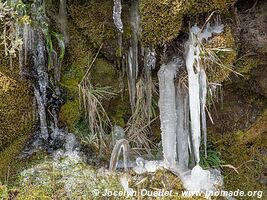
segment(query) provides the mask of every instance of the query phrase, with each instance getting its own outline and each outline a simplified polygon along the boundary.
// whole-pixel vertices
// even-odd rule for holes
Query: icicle
[[[179,165],[182,169],[186,169],[188,168],[189,158],[189,119],[188,98],[188,94],[187,90],[182,84],[181,82],[177,87],[176,91],[177,121],[177,136],[176,141],[177,145],[176,150],[177,148],[178,161]]]
[[[133,58],[132,63],[133,61],[133,66],[135,69],[135,78],[137,78],[138,74],[138,38],[140,29],[139,24],[140,26],[140,18],[138,8],[138,1],[133,1],[130,10],[130,21],[132,29],[132,36],[131,43],[133,54]]]
[[[68,27],[67,22],[67,13],[66,4],[66,0],[60,0],[60,5],[59,12],[58,21],[60,25],[61,31],[63,33],[64,39],[65,44],[68,44],[69,40],[68,32],[67,27]]]
[[[201,135],[200,126],[200,109],[199,88],[199,69],[200,68],[196,67],[197,72],[195,73],[194,67],[196,66],[196,59],[195,52],[196,50],[194,46],[194,43],[190,43],[186,58],[186,66],[188,74],[189,95],[189,106],[190,110],[191,128],[191,132],[193,147],[193,151],[196,163],[198,164],[200,160],[199,154],[200,140]],[[191,42],[193,42],[193,38],[194,36],[192,34],[191,38]]]
[[[166,168],[175,168],[176,164],[176,142],[177,122],[176,103],[176,99],[175,95],[176,91],[174,81],[177,71],[180,66],[180,61],[178,58],[177,60],[170,62],[167,64],[162,65],[158,73],[159,83],[159,89],[160,95],[159,104],[160,116],[161,126],[162,142],[163,148],[164,164]]]
[[[123,23],[121,18],[122,8],[121,0],[114,0],[113,11],[113,19],[114,23],[118,30],[122,33],[123,31]]]
[[[205,110],[206,106],[207,88],[207,83],[206,74],[204,69],[201,69],[200,72],[200,91],[200,104],[201,118],[202,132],[204,141],[205,153],[205,157],[207,157],[207,135],[206,118],[206,114]]]
[[[132,29],[132,33],[131,42],[127,55],[128,59],[127,58],[128,70],[127,68],[128,74],[128,83],[130,99],[132,111],[133,112],[135,107],[136,95],[136,81],[138,74],[138,42],[139,28],[140,18],[138,10],[138,1],[133,1],[130,10],[130,21]]]
[[[117,141],[113,149],[111,156],[109,170],[112,171],[113,171],[117,169],[118,162],[121,150],[122,151],[123,151],[124,169],[126,172],[128,169],[128,156],[129,148],[129,143],[126,139],[122,139]]]
[[[195,157],[196,165],[191,171],[190,174],[183,176],[182,180],[186,189],[192,191],[197,192],[216,191],[216,179],[220,176],[212,173],[208,170],[203,170],[199,165],[200,158],[199,151],[200,145],[201,131],[202,129],[204,140],[205,146],[206,148],[206,139],[207,135],[206,126],[206,116],[205,111],[207,91],[207,83],[205,71],[203,66],[201,66],[200,49],[199,43],[201,43],[203,39],[207,41],[211,37],[213,33],[219,33],[223,31],[223,25],[216,24],[212,26],[208,23],[205,29],[203,30],[196,26],[193,26],[190,30],[190,34],[189,39],[186,44],[186,67],[188,74],[189,96],[189,103],[191,126],[191,134],[194,157]]]
[[[43,102],[43,100],[38,90],[34,87],[34,94],[37,102],[38,110],[39,119],[40,125],[40,133],[41,131],[40,137],[44,140],[46,141],[47,140],[49,135],[48,136],[48,131],[46,115],[46,111],[45,106]]]
[[[155,69],[156,63],[156,53],[154,49],[152,48],[153,49],[147,48],[145,48],[144,51],[144,64],[146,69]]]
[[[136,72],[136,68],[133,56],[133,49],[134,48],[130,47],[128,52],[127,59],[128,68],[127,69],[127,75],[128,83],[129,93],[130,101],[132,112],[134,112],[135,105],[136,91]]]

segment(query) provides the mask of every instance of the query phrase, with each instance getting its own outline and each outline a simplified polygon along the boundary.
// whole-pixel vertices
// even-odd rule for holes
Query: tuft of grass
[[[147,96],[146,92],[147,92],[146,88],[147,86],[144,81],[142,77],[138,82],[137,85],[137,93],[136,97],[137,99],[135,109],[131,117],[127,122],[125,131],[127,136],[130,143],[133,148],[134,149],[138,151],[140,150],[144,150],[148,153],[151,154],[151,149],[154,145],[152,141],[149,138],[149,136],[153,135],[153,134],[150,127],[151,123],[157,118],[156,115],[155,104],[152,100],[149,102],[147,102]],[[152,91],[155,91],[155,86],[154,86],[152,81],[150,82]]]
[[[90,132],[86,138],[89,143],[92,144],[102,150],[107,147],[105,140],[105,135],[107,128],[112,126],[109,117],[106,112],[104,106],[103,108],[102,102],[104,99],[111,98],[117,94],[113,92],[111,87],[101,87],[95,86],[91,83],[90,72],[91,69],[98,56],[103,44],[101,44],[99,49],[91,63],[88,67],[81,81],[78,86],[79,90],[79,96],[80,106],[81,110],[83,110],[88,123]]]

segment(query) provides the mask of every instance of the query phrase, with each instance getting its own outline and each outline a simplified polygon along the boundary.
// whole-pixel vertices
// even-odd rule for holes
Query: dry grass
[[[93,86],[90,80],[90,71],[103,45],[101,45],[96,55],[91,63],[87,68],[87,70],[79,85],[78,84],[79,90],[79,96],[81,109],[83,110],[88,123],[90,132],[86,138],[89,143],[94,144],[94,146],[100,149],[107,147],[106,142],[106,132],[107,128],[112,126],[111,122],[101,102],[105,99],[110,98],[116,95],[110,87],[99,87]]]
[[[145,83],[143,78],[142,78],[138,81],[137,86],[137,99],[135,109],[130,119],[128,120],[125,131],[132,148],[138,152],[144,150],[149,154],[151,154],[151,149],[154,145],[152,141],[149,139],[149,135],[153,135],[152,131],[151,130],[150,125],[156,118],[156,112],[153,105],[152,100],[148,101],[146,93],[156,91],[155,86],[154,86],[152,81],[149,83]],[[149,90],[148,92],[147,87],[150,87],[151,91]],[[147,85],[150,84],[150,86]]]

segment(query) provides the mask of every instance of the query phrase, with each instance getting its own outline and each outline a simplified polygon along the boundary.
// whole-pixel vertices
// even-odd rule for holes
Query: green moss
[[[118,72],[113,65],[108,61],[104,59],[100,58],[98,58],[95,63],[94,63],[90,73],[91,79],[93,85],[98,85],[104,87],[109,86],[113,88],[119,88],[119,83],[118,78],[119,80]]]
[[[222,135],[213,135],[212,138],[215,141],[217,150],[221,152],[222,158],[225,162],[225,164],[230,164],[237,168],[238,174],[232,168],[224,167],[223,172],[225,185],[225,189],[233,191],[239,189],[245,191],[253,190],[254,191],[266,191],[266,186],[260,184],[258,180],[260,174],[263,170],[267,163],[267,156],[263,153],[262,149],[267,149],[267,139],[266,135],[267,125],[267,111],[265,110],[262,115],[260,115],[255,123],[249,128],[245,131],[238,131],[235,133],[230,133]],[[240,198],[241,199],[247,199],[245,198]]]
[[[231,49],[231,51],[217,51],[216,53],[221,63],[221,66],[216,63],[210,63],[212,62],[207,63],[207,69],[206,69],[209,82],[217,83],[221,83],[229,77],[232,72],[231,70],[235,70],[233,66],[236,59],[236,55],[235,44],[233,36],[229,27],[227,27],[223,33],[216,36],[211,39],[205,46],[208,48],[216,48],[227,49]]]
[[[74,101],[69,100],[62,106],[60,110],[59,117],[60,121],[64,122],[66,126],[71,130],[69,131],[73,131],[73,127],[75,123],[76,122],[78,121],[80,117],[79,108],[79,101],[78,99],[72,100]]]
[[[14,172],[18,170],[17,166],[13,166],[14,162],[14,161],[21,151],[24,143],[26,142],[27,137],[24,136],[24,137],[18,139],[14,141],[13,142],[13,143],[6,148],[5,147],[4,151],[0,152],[0,180],[4,181],[5,180],[10,179],[10,172],[12,177],[16,172]]]
[[[235,0],[141,0],[140,3],[141,25],[143,30],[142,33],[142,42],[146,45],[153,46],[158,45],[162,45],[171,41],[176,38],[178,34],[182,27],[183,16],[189,16],[206,13],[214,11],[226,11],[229,7],[229,6],[235,2]]]
[[[29,135],[29,132],[34,124],[33,114],[33,100],[30,94],[29,88],[27,82],[19,80],[19,78],[12,77],[1,72],[1,65],[0,68],[0,144],[1,148],[0,151],[6,147],[12,142],[16,139],[25,135]]]
[[[18,167],[13,164],[16,157],[21,151],[24,144],[26,140],[32,132],[35,125],[35,121],[33,105],[33,100],[29,84],[26,80],[21,78],[19,74],[18,60],[13,58],[13,64],[11,68],[10,64],[10,60],[3,55],[5,55],[1,46],[0,51],[0,181],[5,179],[8,176],[12,176],[14,171],[18,170]]]
[[[88,38],[93,45],[100,46],[104,42],[107,44],[111,42],[112,40],[117,38],[116,31],[113,21],[112,14],[113,5],[113,1],[107,0],[101,1],[95,0],[88,2],[86,1],[82,3],[79,1],[71,0],[68,4],[68,10],[75,24],[78,28],[83,29],[82,32]]]
[[[251,76],[250,71],[258,66],[262,64],[262,63],[259,58],[258,58],[254,56],[250,56],[248,57],[244,57],[240,59],[236,62],[236,71],[240,73],[244,76],[244,78],[248,80]]]
[[[140,4],[141,26],[143,30],[142,31],[142,35],[141,40],[145,45],[154,46],[159,44],[162,45],[176,38],[181,28],[182,24],[182,17],[183,17],[182,13],[175,13],[171,12],[173,5],[171,0],[140,0]]]
[[[231,4],[232,5],[235,1],[236,0],[174,0],[173,3],[173,11],[179,13],[184,13],[188,15],[192,15],[210,12],[215,11],[227,11],[227,10]]]

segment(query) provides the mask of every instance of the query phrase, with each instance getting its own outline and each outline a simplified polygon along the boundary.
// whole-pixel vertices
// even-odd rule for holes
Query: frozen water
[[[113,140],[114,146],[115,144],[118,140],[126,138],[125,137],[125,132],[123,128],[119,126],[115,125],[113,128]]]
[[[223,183],[223,179],[219,171],[215,169],[208,170],[204,170],[198,165],[197,165],[191,170],[190,174],[183,176],[182,179],[184,186],[186,190],[198,193],[199,192],[204,192],[212,191],[214,192],[221,188]]]
[[[121,0],[114,0],[113,11],[113,19],[114,23],[118,30],[122,33],[123,31],[123,23],[121,18],[122,8]]]
[[[117,141],[114,147],[111,155],[110,162],[109,170],[112,171],[116,170],[117,168],[119,157],[122,150],[123,158],[124,170],[128,171],[128,159],[129,145],[128,141],[126,139],[122,139]]]
[[[200,104],[201,120],[202,132],[204,141],[205,151],[205,155],[207,158],[207,153],[206,149],[207,145],[207,135],[206,118],[206,114],[205,110],[206,106],[207,88],[207,81],[206,74],[204,69],[201,69],[200,72],[200,84]]]
[[[178,161],[180,167],[185,169],[188,167],[189,159],[189,145],[188,141],[189,135],[189,118],[188,97],[188,93],[186,88],[180,82],[177,87],[176,92],[177,122],[177,136],[176,140],[177,146],[176,145]]]
[[[176,165],[176,140],[177,124],[176,101],[176,90],[174,81],[176,76],[177,71],[180,66],[180,60],[178,59],[173,61],[172,61],[165,65],[165,64],[162,65],[158,73],[159,83],[159,90],[160,94],[159,105],[160,114],[161,128],[162,142],[163,148],[164,164],[166,168],[174,168]]]
[[[136,98],[136,81],[138,74],[139,67],[138,62],[138,38],[140,30],[139,23],[140,25],[140,18],[138,8],[138,1],[132,1],[132,4],[130,8],[130,22],[132,30],[132,34],[130,42],[130,46],[128,51],[127,62],[128,66],[127,73],[129,92],[130,100],[132,112],[134,111]]]
[[[138,157],[136,160],[136,166],[132,169],[138,174],[142,174],[147,172],[152,173],[157,171],[158,170],[163,168],[164,166],[164,162],[162,161],[156,161],[158,160],[153,161],[149,161],[142,159],[144,158]]]

